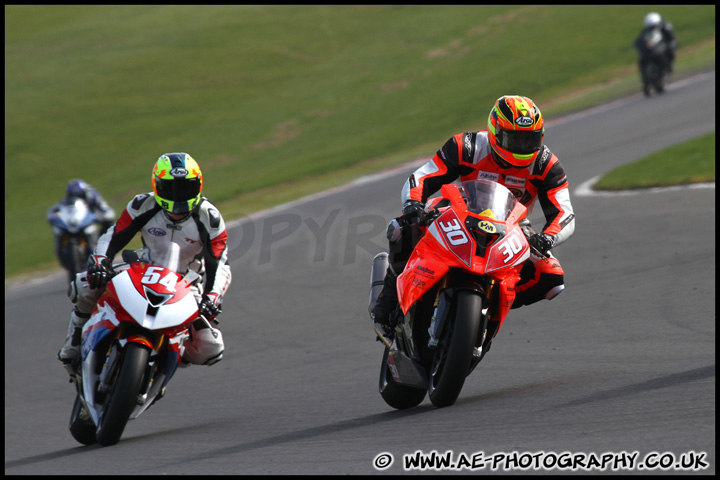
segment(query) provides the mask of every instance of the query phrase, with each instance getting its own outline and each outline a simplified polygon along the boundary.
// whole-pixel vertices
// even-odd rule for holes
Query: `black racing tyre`
[[[649,61],[646,70],[646,77],[649,85],[656,90],[657,93],[661,94],[665,92],[666,74],[663,66],[658,60],[654,60],[650,62]]]
[[[429,373],[429,382],[428,391],[431,402],[437,407],[444,407],[454,404],[461,391],[468,373],[481,319],[482,298],[479,294],[469,291],[459,291],[456,297],[454,311],[456,315],[450,315],[441,335]]]
[[[78,395],[76,397],[70,419],[69,428],[72,435],[79,443],[86,445],[91,445],[97,443],[96,434],[96,428],[89,417],[89,413],[83,410],[83,404]]]
[[[392,407],[399,410],[410,408],[417,406],[424,400],[426,393],[426,389],[406,386],[398,383],[394,380],[387,364],[389,353],[389,348],[385,346],[385,351],[383,357],[379,381],[379,390],[382,397],[387,404]]]
[[[655,85],[655,88],[657,92],[661,94],[665,92],[665,87],[666,79],[664,74],[663,73]]]
[[[149,357],[149,349],[137,343],[128,342],[116,379],[111,387],[105,407],[96,432],[97,442],[101,445],[106,446],[116,444],[119,440],[134,408],[137,404],[137,399]]]
[[[86,241],[79,237],[71,237],[69,246],[70,264],[71,268],[69,270],[72,277],[85,270],[87,262],[88,255],[86,255],[87,249]]]

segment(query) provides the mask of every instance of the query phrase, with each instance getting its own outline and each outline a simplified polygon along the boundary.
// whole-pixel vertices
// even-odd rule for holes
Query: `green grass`
[[[50,229],[44,220],[45,210],[62,196],[66,180],[80,176],[97,187],[119,213],[133,194],[149,190],[151,166],[161,153],[186,150],[200,162],[205,180],[205,192],[229,219],[396,164],[432,154],[448,136],[462,130],[483,128],[490,106],[499,95],[518,92],[536,100],[547,118],[640,89],[631,45],[650,6],[466,6],[317,5],[311,6],[89,5],[75,6],[5,5],[5,276],[56,266]],[[655,8],[673,21],[681,46],[675,72],[714,66],[715,6],[664,5]],[[274,185],[283,185],[282,197],[270,193]]]
[[[703,136],[669,148],[643,158],[635,162],[615,168],[599,180],[593,187],[599,190],[619,190],[665,186],[715,181],[715,132]]]

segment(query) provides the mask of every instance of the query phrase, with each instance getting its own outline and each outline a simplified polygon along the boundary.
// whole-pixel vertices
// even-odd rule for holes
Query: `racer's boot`
[[[385,276],[383,288],[370,314],[377,330],[381,332],[389,340],[394,339],[394,330],[396,319],[391,315],[398,305],[397,285],[396,284],[397,275],[389,267]]]
[[[77,309],[73,309],[68,329],[67,337],[63,346],[58,353],[58,358],[63,364],[70,375],[74,375],[76,371],[77,362],[75,361],[78,357],[80,348],[82,329],[89,319],[90,315],[83,314],[77,311]]]
[[[151,406],[153,405],[162,398],[163,398],[166,392],[166,388],[168,387],[164,386],[166,387],[162,387],[160,391],[156,397],[155,397],[150,405]]]

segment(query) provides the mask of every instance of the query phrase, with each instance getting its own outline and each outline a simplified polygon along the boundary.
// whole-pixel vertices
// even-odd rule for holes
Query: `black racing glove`
[[[103,288],[107,285],[114,275],[114,271],[110,260],[106,256],[96,255],[91,255],[88,259],[87,279],[89,287],[92,289],[96,289]]]
[[[425,205],[421,202],[414,200],[407,200],[403,206],[402,212],[404,218],[410,225],[422,223],[425,218]]]
[[[547,253],[553,246],[555,242],[555,237],[551,235],[544,233],[536,233],[530,237],[529,242],[530,246],[534,248],[543,255],[547,255]]]
[[[217,323],[216,317],[222,312],[221,308],[218,304],[218,295],[213,293],[209,293],[211,294],[204,295],[198,307],[200,316],[204,317],[207,321]]]

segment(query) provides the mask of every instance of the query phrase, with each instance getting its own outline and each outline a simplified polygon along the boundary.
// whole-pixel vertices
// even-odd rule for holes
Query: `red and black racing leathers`
[[[573,209],[570,200],[567,176],[557,157],[544,145],[533,164],[523,168],[502,168],[493,160],[487,129],[477,132],[459,133],[450,138],[429,162],[417,169],[406,182],[402,191],[402,204],[410,200],[426,203],[429,197],[439,190],[443,184],[450,183],[458,179],[462,181],[485,178],[500,183],[512,191],[518,200],[527,207],[529,217],[537,198],[547,221],[541,231],[554,237],[554,246],[561,244],[572,235],[575,225]],[[552,298],[564,289],[564,271],[555,257],[543,259],[534,256],[523,265],[520,272],[521,280],[516,286],[517,295],[513,307],[529,304],[544,298]],[[400,254],[396,258],[406,260],[406,254]]]

